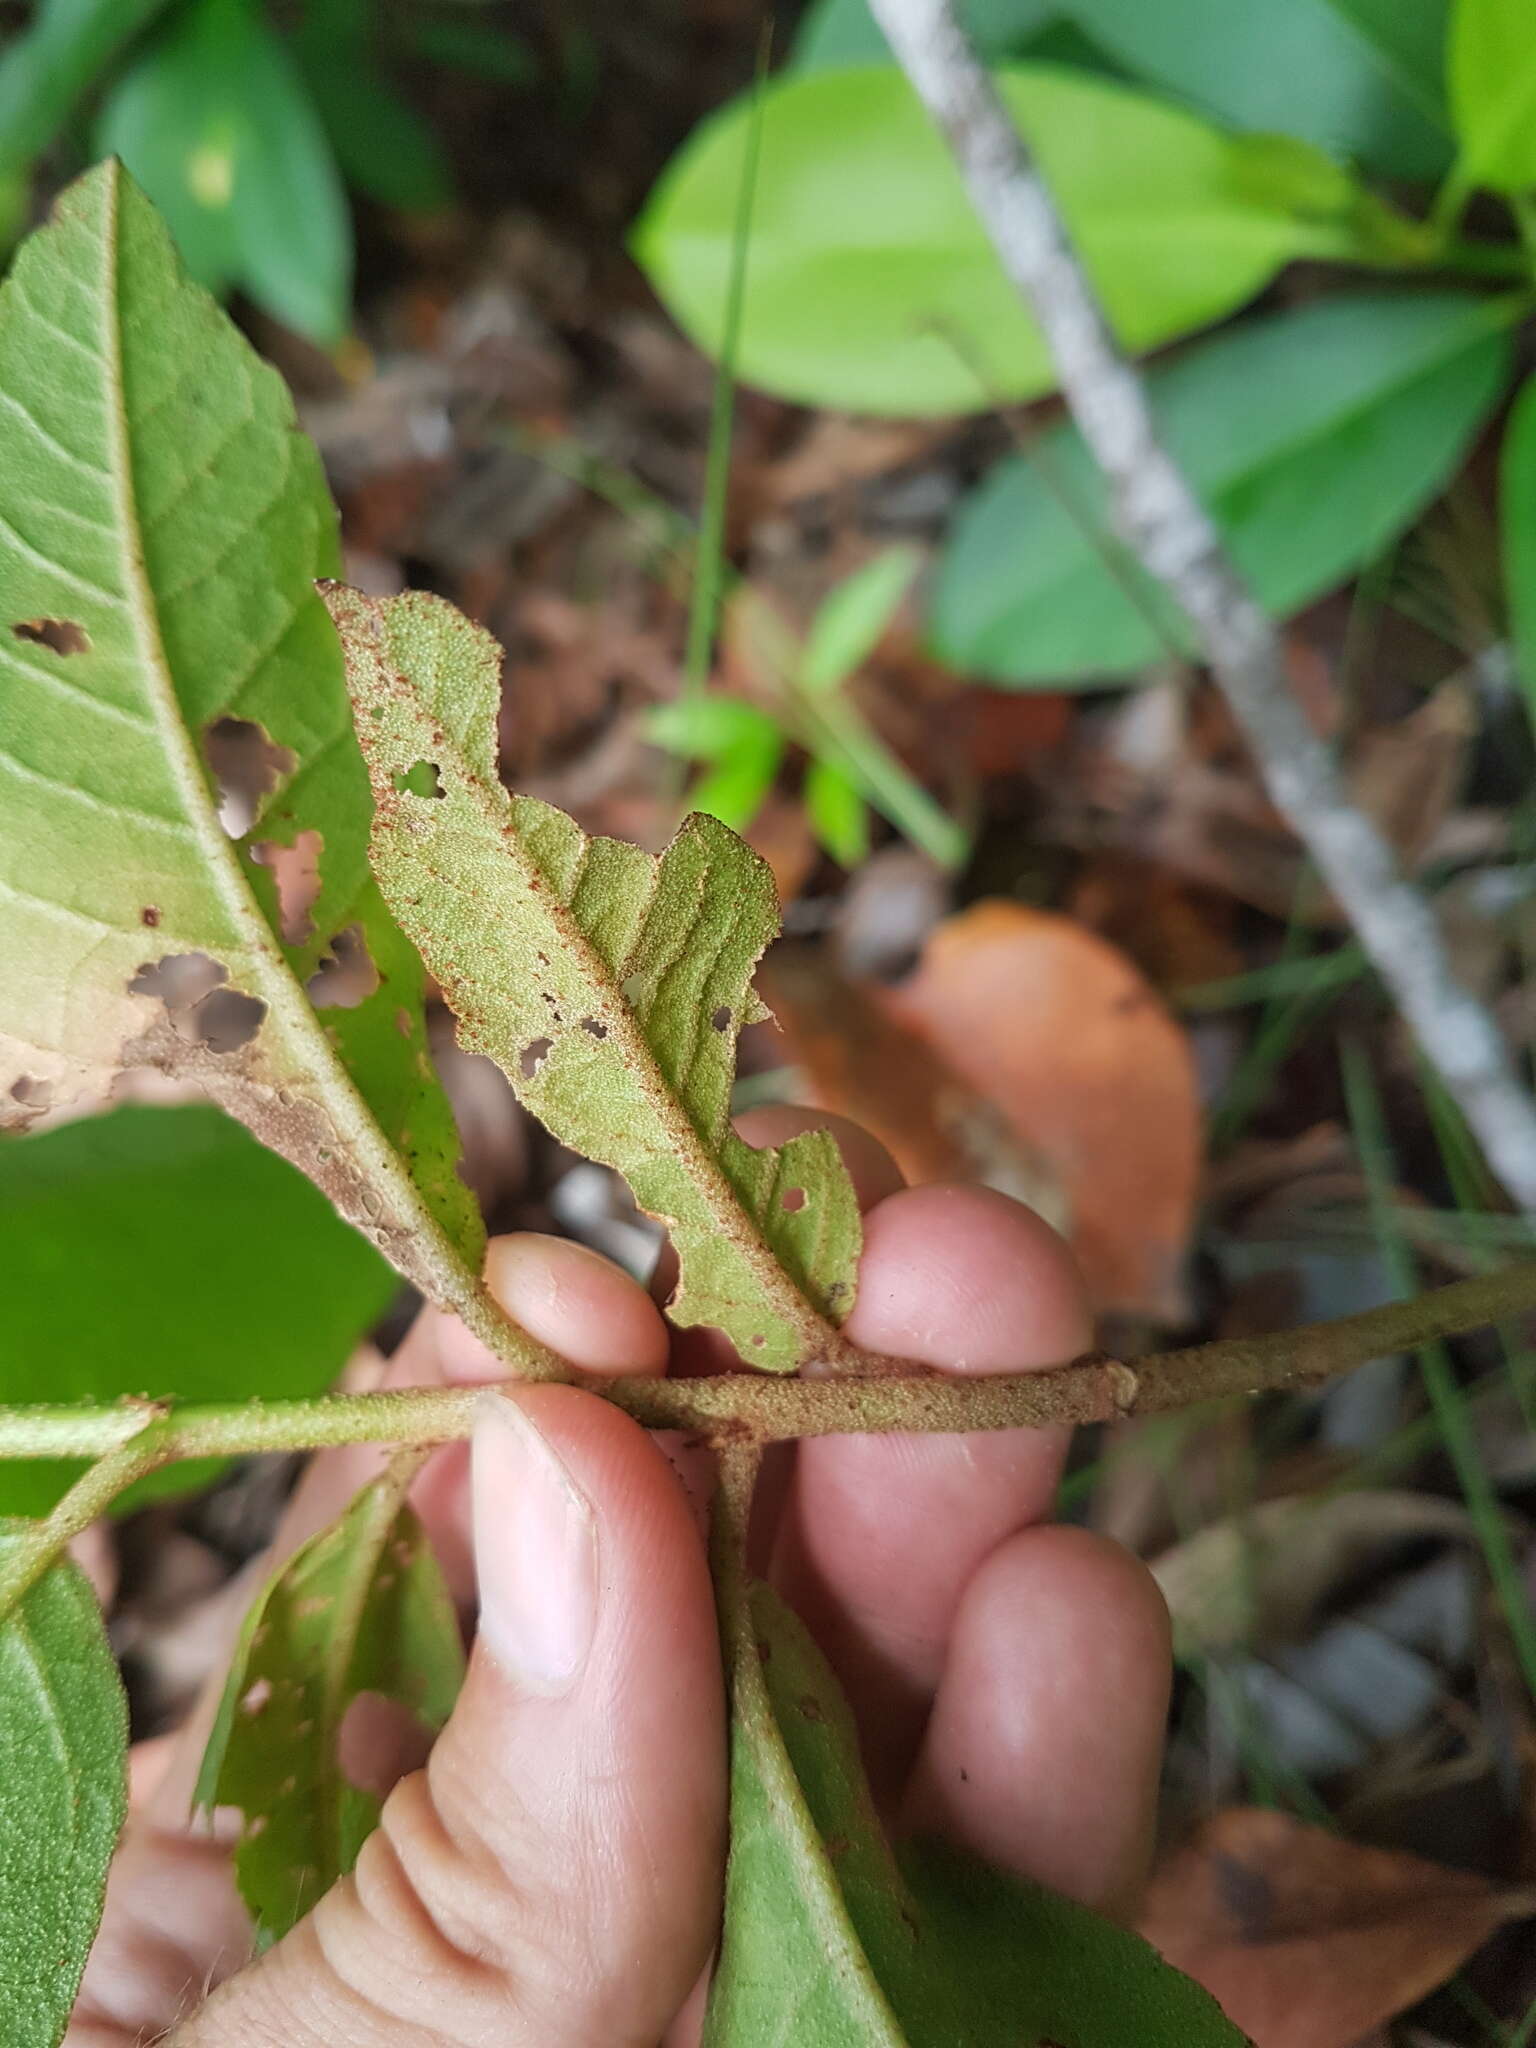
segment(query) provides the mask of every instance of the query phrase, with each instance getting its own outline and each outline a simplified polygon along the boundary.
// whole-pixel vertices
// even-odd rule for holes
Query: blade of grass
[[[819,758],[840,767],[870,804],[942,869],[951,873],[962,865],[969,850],[970,836],[908,771],[875,732],[846,692],[813,704],[803,694],[796,699],[796,724],[802,727],[811,751]]]
[[[735,405],[736,371],[745,288],[750,228],[760,150],[772,32],[772,21],[765,22],[759,46],[750,121],[737,196],[722,343],[714,385],[704,494],[696,552],[683,680],[684,698],[703,692],[711,674],[724,569],[725,536]]]
[[[1269,965],[1207,983],[1193,984],[1175,992],[1174,999],[1181,1009],[1198,1012],[1218,1011],[1286,996],[1345,986],[1361,977],[1369,967],[1362,949],[1353,940],[1328,953],[1313,954],[1303,958],[1282,957]]]
[[[1445,1451],[1456,1474],[1528,1689],[1536,1699],[1536,1625],[1502,1506],[1482,1458],[1468,1405],[1444,1343],[1421,1346],[1415,1355]],[[1419,1287],[1415,1259],[1393,1215],[1395,1167],[1381,1099],[1370,1062],[1358,1042],[1346,1040],[1340,1053],[1347,1114],[1378,1222],[1378,1242],[1390,1284],[1399,1298],[1408,1299]]]

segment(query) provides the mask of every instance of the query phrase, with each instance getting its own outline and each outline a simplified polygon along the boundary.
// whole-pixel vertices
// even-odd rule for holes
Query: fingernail
[[[528,1690],[551,1698],[567,1692],[578,1678],[589,1653],[597,1619],[597,1528],[591,1506],[543,1434],[513,1398],[495,1393],[482,1399],[475,1424],[472,1461],[475,1550],[480,1597],[480,1637],[498,1663]]]

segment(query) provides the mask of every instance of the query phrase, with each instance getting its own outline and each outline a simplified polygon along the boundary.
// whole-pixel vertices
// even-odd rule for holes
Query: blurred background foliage
[[[290,379],[339,501],[351,580],[443,590],[506,644],[503,772],[600,830],[659,844],[687,800],[745,830],[776,871],[790,935],[765,974],[783,1030],[748,1037],[740,1101],[807,1097],[865,1120],[914,1178],[977,1178],[1034,1202],[1074,1242],[1108,1346],[1288,1326],[1531,1252],[1531,1240],[1416,1057],[1355,940],[1272,807],[1178,620],[1107,529],[1103,487],[1053,392],[1051,367],[861,0],[780,9],[767,62],[751,0],[4,0],[0,13],[0,229],[13,242],[81,163],[116,150],[170,220],[186,260]],[[967,22],[1044,166],[1126,347],[1144,357],[1160,426],[1284,638],[1291,685],[1438,912],[1460,975],[1493,1011],[1529,1076],[1536,1039],[1536,329],[1536,8],[1520,0],[969,0]],[[1378,1364],[1325,1393],[1123,1427],[1078,1444],[1061,1505],[1151,1559],[1174,1610],[1179,1660],[1161,1866],[1148,1924],[1229,2001],[1262,2048],[1417,2048],[1536,2039],[1529,1887],[1536,1870],[1536,1347],[1515,1328]],[[374,1256],[284,1167],[203,1106],[140,1101],[0,1143],[0,1386],[9,1398],[282,1394],[324,1385],[370,1335],[389,1348],[409,1311]],[[143,1728],[163,1725],[203,1676],[199,1615],[262,1534],[287,1474],[251,1464],[194,1501],[141,1502],[110,1539],[116,1628]],[[469,1180],[493,1228],[559,1228],[643,1270],[655,1237],[608,1175],[561,1154],[439,1029]],[[1289,1932],[1263,1942],[1212,1879],[1240,1866]],[[0,1478],[7,1509],[43,1506],[62,1475],[16,1467]]]

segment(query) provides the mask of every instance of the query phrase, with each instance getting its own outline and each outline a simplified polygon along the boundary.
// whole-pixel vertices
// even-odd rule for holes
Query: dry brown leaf
[[[1175,991],[1239,974],[1247,963],[1233,936],[1235,903],[1226,894],[1202,888],[1129,852],[1105,849],[1090,857],[1076,877],[1067,906],[1075,917],[1127,952],[1157,988]]]
[[[1267,1500],[1197,1531],[1156,1557],[1151,1567],[1170,1609],[1176,1638],[1188,1652],[1212,1655],[1247,1644],[1275,1645],[1302,1640],[1320,1608],[1373,1567],[1381,1569],[1411,1546],[1466,1537],[1470,1524],[1463,1505],[1434,1495],[1381,1488],[1342,1492],[1321,1498],[1299,1495]]]
[[[1463,676],[1452,676],[1409,715],[1374,729],[1361,738],[1352,766],[1351,785],[1357,802],[1371,816],[1410,866],[1421,860],[1460,792],[1465,776],[1469,751],[1480,724],[1471,683]]]
[[[964,1082],[998,1106],[1022,1145],[1045,1160],[1061,1184],[1071,1218],[1070,1237],[1096,1311],[1176,1320],[1182,1309],[1181,1276],[1201,1165],[1201,1120],[1194,1064],[1185,1034],[1129,960],[1109,943],[1065,917],[1002,901],[986,901],[945,922],[932,934],[915,975],[879,998],[892,1016],[920,1034]]]
[[[1402,1854],[1354,1844],[1277,1812],[1239,1807],[1217,1815],[1155,1874],[1140,1930],[1170,1961],[1205,1985],[1258,2048],[1349,2048],[1443,1983],[1502,1925],[1536,1911],[1536,1893],[1501,1890],[1482,1877]]]

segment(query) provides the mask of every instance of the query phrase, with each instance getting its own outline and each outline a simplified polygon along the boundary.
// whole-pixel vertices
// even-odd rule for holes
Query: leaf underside
[[[126,1810],[127,1708],[94,1594],[77,1567],[67,1561],[56,1563],[0,1623],[0,2002],[7,2048],[55,2048],[67,2024],[100,1917],[108,1868]],[[0,1522],[0,1556],[18,1541],[21,1524]]]
[[[502,789],[495,764],[501,657],[495,642],[440,599],[415,592],[385,602],[333,585],[325,593],[345,645],[349,685],[375,797],[373,862],[388,904],[442,988],[467,1049],[493,1057],[528,1106],[561,1142],[623,1173],[641,1207],[667,1225],[681,1265],[673,1321],[720,1327],[750,1366],[782,1371],[836,1351],[835,1327],[851,1308],[861,1229],[855,1195],[830,1134],[808,1133],[775,1150],[752,1150],[730,1128],[730,1097],[739,1029],[766,1014],[751,987],[752,973],[779,920],[767,865],[718,821],[695,813],[658,859],[620,841],[587,838],[562,811]]]
[[[207,295],[184,278],[163,223],[119,165],[104,163],[62,195],[52,224],[28,240],[0,298],[0,882],[0,1121],[20,1121],[77,1094],[102,1098],[119,1069],[145,1064],[191,1079],[307,1173],[411,1277],[430,1284],[428,1247],[478,1266],[480,1221],[455,1169],[456,1134],[425,1049],[420,965],[389,919],[367,870],[368,785],[349,722],[338,651],[312,581],[336,563],[335,519],[315,451],[298,431],[288,394]],[[361,997],[315,1009],[305,985],[342,953],[363,973]]]
[[[387,1475],[364,1488],[340,1519],[300,1549],[276,1575],[247,1615],[194,1795],[198,1807],[235,1806],[245,1818],[234,1861],[239,1885],[263,1941],[279,1938],[353,1865],[382,1808],[378,1795],[347,1780],[341,1762],[341,1728],[349,1706],[365,1693],[393,1703],[433,1733],[446,1722],[462,1679],[464,1662],[457,1618],[430,1544],[404,1497],[404,1479]]]
[[[892,1854],[863,1773],[853,1717],[831,1671],[801,1624],[766,1586],[756,1584],[733,1658],[731,1845],[722,1947],[705,2026],[703,2048],[985,2048],[1242,2048],[1243,2038],[1200,1987],[1167,1964],[1140,1938],[1074,1903],[936,1843],[919,1843]]]

